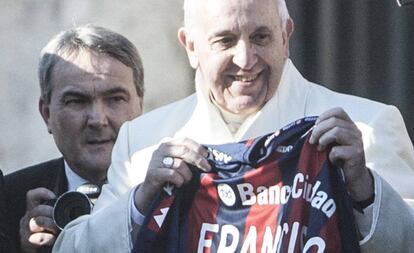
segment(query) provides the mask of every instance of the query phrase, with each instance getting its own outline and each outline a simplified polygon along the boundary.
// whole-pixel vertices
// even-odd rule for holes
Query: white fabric
[[[140,226],[141,225],[142,225],[145,219],[145,217],[136,207],[134,203],[134,196],[135,190],[132,190],[130,194],[130,205],[132,220],[134,223],[135,224]]]
[[[246,120],[247,116],[243,116],[235,114],[232,113],[227,111],[224,109],[213,100],[210,97],[211,102],[217,107],[222,117],[224,122],[225,122],[227,127],[233,136],[236,136],[238,131],[245,120]]]
[[[65,172],[68,182],[68,191],[76,191],[78,187],[88,182],[87,180],[81,177],[71,169],[69,165],[67,164],[66,160],[64,160],[64,164]]]
[[[146,114],[122,126],[112,154],[112,164],[108,172],[108,184],[103,187],[103,191],[94,208],[93,215],[84,217],[69,224],[60,235],[54,247],[54,252],[130,252],[132,246],[131,233],[132,229],[129,202],[131,189],[144,180],[146,172],[152,153],[164,138],[190,138],[200,143],[217,144],[238,141],[272,132],[301,117],[320,114],[334,107],[342,107],[356,123],[363,135],[367,164],[374,172],[376,196],[372,211],[356,219],[358,223],[364,224],[368,233],[363,240],[363,252],[388,252],[381,249],[388,236],[397,236],[406,231],[414,219],[414,215],[397,194],[381,179],[380,175],[388,180],[403,197],[414,198],[414,188],[410,186],[414,180],[414,151],[400,113],[395,107],[352,96],[337,93],[315,84],[311,83],[304,79],[289,60],[286,64],[279,87],[273,98],[256,114],[251,116],[243,123],[234,137],[228,129],[219,112],[199,90],[201,88],[196,86],[197,93],[182,100]],[[390,224],[392,215],[388,213],[388,205],[397,205],[401,219],[390,229],[382,224]],[[400,249],[397,241],[388,245]],[[414,238],[407,238],[413,245]],[[377,238],[384,241],[377,244]]]

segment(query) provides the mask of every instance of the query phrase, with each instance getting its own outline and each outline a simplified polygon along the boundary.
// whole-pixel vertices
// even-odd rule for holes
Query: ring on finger
[[[174,164],[174,158],[169,156],[167,156],[163,158],[162,162],[164,166],[168,168],[172,168]]]

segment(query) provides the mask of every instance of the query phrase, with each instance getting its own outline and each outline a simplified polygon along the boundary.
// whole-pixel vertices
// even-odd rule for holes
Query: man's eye
[[[221,38],[223,39],[219,40],[219,43],[221,44],[228,45],[226,44],[231,44],[233,41],[233,39],[231,38]]]
[[[214,41],[212,45],[213,45],[213,48],[218,49],[225,49],[231,47],[234,43],[234,39],[229,37],[225,37]]]
[[[108,100],[112,103],[117,103],[121,102],[126,101],[125,97],[121,96],[112,96],[114,97],[109,97],[109,98]]]
[[[75,105],[82,104],[86,102],[86,100],[78,98],[70,98],[72,99],[67,99],[64,101],[65,105]]]
[[[252,35],[252,39],[253,43],[260,45],[264,45],[268,44],[271,40],[272,38],[271,34],[265,33],[258,33],[253,36]]]

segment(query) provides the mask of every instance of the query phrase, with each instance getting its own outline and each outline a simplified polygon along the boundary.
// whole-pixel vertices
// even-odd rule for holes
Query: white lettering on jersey
[[[219,162],[223,162],[222,163],[226,164],[232,160],[232,157],[229,155],[223,152],[210,148],[208,148],[211,153],[212,153],[214,157],[214,161],[215,160]]]
[[[217,233],[219,230],[219,225],[217,224],[203,223],[201,228],[197,252],[199,253],[203,253],[204,252],[204,248],[210,248],[212,245],[212,237],[211,233]],[[210,239],[206,239],[207,232],[208,233],[210,233],[209,237],[208,238]]]
[[[235,252],[240,238],[240,234],[237,228],[233,225],[228,224],[222,226],[220,236],[220,241],[217,252]]]
[[[240,253],[255,252],[256,252],[257,231],[257,230],[255,226],[250,226],[249,231],[245,239],[244,240]],[[267,230],[267,227],[266,228]]]
[[[270,143],[275,137],[279,136],[280,132],[281,131],[276,131],[276,132],[269,136],[268,136],[266,140],[265,139],[264,147],[267,148]]]
[[[302,252],[308,252],[309,249],[314,246],[317,246],[318,250],[317,249],[316,253],[323,253],[325,249],[326,245],[323,239],[319,237],[311,237],[306,243],[304,247]]]
[[[317,253],[321,253],[324,252],[326,245],[323,239],[319,237],[311,237],[303,247],[303,243],[296,243],[297,239],[301,240],[302,235],[306,235],[307,228],[298,222],[293,222],[291,230],[289,227],[288,222],[278,226],[274,235],[270,226],[266,226],[260,251],[262,253],[280,252],[281,240],[288,242],[288,253],[292,253],[295,252],[297,245],[303,248],[302,252],[307,252],[311,247],[316,246],[318,250]],[[215,238],[219,238],[217,252],[236,252],[239,242],[243,237],[245,231],[239,231],[236,226],[228,224],[220,226],[221,225],[215,224],[203,223],[201,228],[197,252],[202,253],[207,248],[211,248],[212,244],[212,239],[206,239],[206,237],[213,238],[215,234],[219,233],[220,235]],[[257,252],[257,228],[252,225],[242,243],[240,253]]]
[[[328,194],[325,192],[319,189],[321,182],[317,180],[314,185],[308,182],[309,176],[299,173],[294,176],[292,187],[288,185],[280,185],[280,184],[268,187],[266,186],[258,186],[255,188],[251,183],[241,183],[236,185],[241,202],[243,206],[260,205],[275,205],[286,204],[289,200],[290,197],[297,199],[301,198],[310,203],[311,206],[321,211],[329,218],[336,212],[336,205],[333,199],[328,198]],[[228,207],[229,200],[222,200]],[[236,199],[232,199],[231,203],[235,204]],[[219,190],[218,195],[222,198],[221,194]],[[232,189],[229,185],[228,188]]]
[[[277,152],[282,153],[287,153],[293,150],[293,146],[292,145],[286,146],[281,145],[277,147],[276,150]]]
[[[281,238],[282,233],[282,227],[279,225],[277,228],[276,234],[274,238],[272,232],[271,228],[267,226],[265,230],[264,238],[263,239],[263,244],[261,249],[261,253],[274,252],[279,252],[281,244],[279,243]],[[284,230],[288,231],[288,226],[286,223],[283,224]]]

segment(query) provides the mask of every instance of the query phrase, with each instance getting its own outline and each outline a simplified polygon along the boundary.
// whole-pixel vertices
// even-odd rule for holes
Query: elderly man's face
[[[262,0],[258,1],[250,0],[210,0],[200,3],[200,8],[195,12],[193,17],[194,25],[188,31],[182,30],[179,34],[180,40],[186,47],[192,66],[197,69],[199,80],[203,88],[207,87],[212,98],[223,108],[233,113],[245,115],[258,111],[274,94],[278,86],[283,69],[284,63],[288,56],[288,41],[294,25],[289,19],[287,33],[283,30],[275,0]]]
[[[40,111],[46,123],[49,130],[53,135],[56,144],[68,163],[79,175],[89,179],[102,180],[106,175],[106,171],[110,164],[111,158],[111,151],[122,123],[136,117],[142,113],[142,100],[137,94],[133,79],[133,70],[112,57],[83,51],[77,54],[60,60],[53,70],[51,79],[52,87],[51,102],[48,104],[41,100],[39,106]]]

